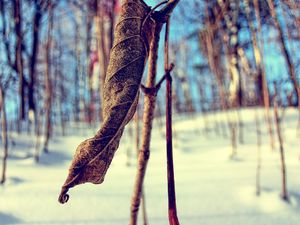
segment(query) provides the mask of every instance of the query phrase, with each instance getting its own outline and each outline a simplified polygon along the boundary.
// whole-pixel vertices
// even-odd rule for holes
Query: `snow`
[[[250,225],[300,225],[300,181],[299,179],[300,161],[299,136],[296,132],[297,120],[297,111],[293,109],[287,109],[283,127],[285,144],[288,179],[289,202],[283,201],[280,196],[281,186],[280,159],[277,142],[275,151],[270,151],[269,140],[266,124],[262,121],[262,158],[261,181],[262,191],[260,196],[256,196],[255,191],[256,157],[256,138],[253,108],[241,111],[245,123],[244,128],[245,144],[238,144],[238,155],[230,160],[231,149],[230,140],[216,135],[213,128],[215,118],[221,120],[225,115],[212,115],[208,116],[210,131],[207,135],[203,133],[203,118],[199,116],[181,117],[174,117],[174,158],[178,214],[181,224],[192,225],[233,225],[237,224]],[[35,164],[31,156],[34,151],[35,136],[24,134],[19,136],[13,135],[17,145],[10,147],[10,157],[8,163],[7,182],[4,186],[0,186],[0,224],[46,224],[52,225],[61,224],[73,224],[77,225],[86,224],[117,225],[128,224],[129,218],[130,201],[136,173],[134,139],[125,132],[121,142],[120,147],[106,176],[104,183],[100,185],[86,184],[78,186],[70,190],[70,201],[64,205],[60,205],[57,200],[60,189],[67,175],[69,165],[77,145],[83,140],[93,134],[93,129],[73,127],[68,131],[73,134],[65,137],[58,136],[54,137],[50,144],[50,153],[41,155],[41,163]],[[167,215],[167,196],[165,143],[162,130],[155,121],[151,150],[151,154],[146,175],[145,186],[146,204],[149,224],[162,225],[168,224]],[[127,166],[127,151],[131,149],[131,166]],[[263,111],[258,109],[259,114],[263,117]]]

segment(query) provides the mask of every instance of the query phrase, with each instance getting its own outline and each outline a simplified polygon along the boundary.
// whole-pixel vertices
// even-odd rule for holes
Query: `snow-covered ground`
[[[290,199],[289,203],[282,201],[280,197],[281,184],[280,161],[277,143],[275,152],[270,150],[266,126],[263,121],[262,148],[262,171],[261,178],[262,192],[260,198],[255,195],[256,152],[256,138],[254,118],[254,110],[247,110],[241,112],[245,123],[244,130],[245,144],[238,144],[238,155],[234,159],[230,159],[231,148],[229,138],[225,139],[222,135],[217,136],[213,128],[206,136],[203,132],[203,119],[200,115],[187,118],[175,118],[174,128],[175,132],[174,149],[177,201],[179,218],[182,225],[268,225],[300,225],[300,181],[299,177],[300,165],[299,157],[300,153],[300,139],[296,132],[297,120],[297,112],[293,109],[287,110],[283,127],[284,133],[288,178],[287,182]],[[134,141],[126,132],[103,184],[99,185],[87,184],[78,186],[70,190],[70,201],[64,205],[60,205],[57,200],[60,189],[67,175],[69,165],[76,146],[84,139],[92,135],[93,130],[74,128],[69,131],[78,134],[65,137],[55,137],[50,144],[50,154],[42,154],[40,164],[35,164],[30,156],[36,139],[32,136],[13,136],[18,139],[15,146],[10,148],[10,157],[8,163],[7,182],[4,186],[0,186],[0,224],[63,224],[88,224],[117,225],[128,224],[130,203],[136,171],[135,166],[135,152]],[[149,224],[158,225],[168,225],[167,214],[167,196],[165,144],[162,130],[157,128],[159,123],[155,122],[150,159],[146,176],[145,185],[146,204]],[[216,119],[221,120],[222,115],[208,117],[209,124],[212,128]],[[131,150],[131,166],[127,166],[127,150]],[[264,113],[260,110],[260,116]]]

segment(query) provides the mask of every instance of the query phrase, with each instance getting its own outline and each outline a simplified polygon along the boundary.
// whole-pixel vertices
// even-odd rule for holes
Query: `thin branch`
[[[162,83],[167,79],[171,71],[174,69],[175,65],[172,63],[171,63],[166,70],[166,73],[164,75],[155,86],[156,87],[151,88],[144,86],[146,85],[141,84],[141,89],[144,94],[149,95],[156,96],[160,88]]]
[[[177,215],[176,201],[175,182],[174,168],[173,157],[172,131],[172,79],[170,74],[170,70],[173,66],[169,66],[169,25],[170,23],[168,18],[166,24],[165,40],[165,44],[164,53],[165,61],[164,65],[166,76],[166,137],[167,159],[167,169],[168,191],[168,203],[169,225],[179,225],[179,221]]]
[[[162,8],[159,12],[160,15],[165,16],[170,16],[170,15],[173,11],[176,6],[179,2],[181,0],[169,0],[169,1],[166,5],[166,6]]]

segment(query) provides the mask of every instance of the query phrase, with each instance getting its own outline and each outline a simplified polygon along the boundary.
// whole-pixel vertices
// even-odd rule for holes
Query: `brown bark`
[[[88,12],[86,24],[86,43],[85,43],[87,62],[87,70],[86,72],[88,77],[89,105],[87,109],[88,117],[88,121],[91,127],[94,115],[93,104],[94,101],[93,96],[93,89],[92,84],[93,72],[94,62],[91,61],[91,48],[92,32],[91,34],[92,28],[92,19],[90,9]]]
[[[143,221],[143,225],[147,225],[148,223],[148,219],[146,209],[146,201],[144,189],[143,187],[141,198],[142,211]]]
[[[230,156],[231,160],[232,159],[237,155],[237,125],[236,121],[232,118],[230,122],[229,123],[230,133],[232,152]]]
[[[234,108],[242,105],[241,79],[238,63],[238,52],[237,54],[238,46],[238,30],[237,26],[238,12],[238,3],[233,0],[229,2],[230,9],[226,7],[225,2],[221,1],[218,1],[219,6],[220,4],[222,18],[224,18],[227,30],[222,27],[219,20],[217,20],[218,26],[220,30],[222,38],[222,42],[224,49],[225,54],[225,58],[227,65],[228,74],[230,75],[229,98],[229,104],[224,106],[228,107],[225,109]],[[237,128],[238,124],[236,116],[234,116],[235,112],[233,111],[226,113],[227,121],[230,134],[230,138],[232,151],[230,157],[233,158],[237,155]]]
[[[74,97],[74,118],[76,122],[79,122],[80,120],[80,95],[79,91],[80,87],[79,82],[80,84],[80,63],[81,65],[80,56],[80,52],[78,44],[79,46],[80,39],[79,35],[80,35],[79,29],[79,25],[76,20],[75,22],[74,20],[75,31],[75,35],[74,42],[76,43],[75,46],[75,56],[76,64],[74,74],[74,92],[75,90]]]
[[[291,57],[288,50],[287,45],[284,39],[284,36],[282,28],[279,22],[273,0],[268,0],[268,4],[270,9],[273,20],[279,36],[279,43],[281,50],[286,62],[289,75],[293,85],[294,91],[296,95],[296,103],[298,107],[299,114],[298,121],[298,130],[300,126],[300,87],[299,83],[297,79],[296,70]]]
[[[6,179],[7,162],[8,154],[8,144],[7,125],[6,111],[5,98],[5,93],[2,86],[1,88],[0,86],[0,99],[1,115],[2,133],[2,139],[4,152],[3,152],[2,171],[1,179],[0,183],[3,184],[5,183]]]
[[[274,114],[276,125],[278,139],[279,143],[280,151],[281,169],[282,177],[282,195],[281,197],[286,201],[288,201],[287,182],[286,168],[285,157],[285,153],[283,144],[283,140],[281,126],[281,118],[279,117],[278,108],[277,98],[277,94],[275,94],[274,101]]]
[[[273,151],[275,147],[274,142],[274,137],[270,107],[269,93],[268,86],[266,78],[265,70],[263,60],[263,53],[262,55],[261,50],[258,46],[258,45],[254,31],[255,30],[250,30],[252,34],[251,33],[252,38],[256,67],[258,72],[259,78],[260,80],[261,78],[261,84],[263,92],[263,100],[265,111],[265,117],[267,122],[270,139],[270,146]],[[261,24],[260,13],[259,4],[258,0],[254,0],[255,13],[258,26],[258,33],[261,33]],[[263,47],[263,40],[264,39],[260,38],[261,42],[261,47]],[[253,25],[252,27],[250,23],[250,28],[253,29]]]
[[[168,188],[168,192],[169,224],[172,225],[179,225],[179,221],[177,215],[176,199],[175,188],[175,181],[173,157],[173,153],[172,130],[172,79],[170,74],[169,55],[169,18],[166,23],[165,44],[164,56],[165,58],[165,63],[164,68],[165,66],[166,82],[166,138],[167,160],[167,168]]]
[[[36,136],[35,151],[34,156],[35,162],[38,163],[40,158],[40,152],[41,132],[41,128],[40,113],[38,107],[36,109],[36,125],[35,123]]]
[[[212,24],[210,20],[209,11],[208,6],[209,8],[209,2],[210,1],[206,0],[206,11],[205,9],[206,17],[205,24],[207,28],[204,39],[205,39],[205,45],[207,49],[207,54],[209,65],[213,74],[215,75],[222,110],[225,111],[226,117],[228,118],[228,117],[227,112],[226,112],[229,107],[229,105],[226,100],[227,94],[225,90],[224,83],[224,72],[222,69],[222,62],[221,58],[219,54],[222,50],[222,46],[224,41],[220,39],[216,35],[216,29],[220,29],[223,35],[224,32],[221,30],[223,29],[219,19],[216,20],[216,24]],[[214,11],[214,15],[217,19],[218,17],[217,12]],[[217,40],[221,40],[220,43],[216,42]],[[200,37],[201,39],[201,34]]]
[[[138,156],[140,147],[140,125],[139,108],[139,104],[138,106],[135,115],[135,119],[134,117],[135,122],[135,126],[136,142],[136,152],[137,158],[138,160]],[[148,224],[148,221],[146,207],[146,203],[144,187],[143,188],[141,196],[142,214],[143,220],[143,224],[146,225]]]
[[[131,210],[130,225],[137,225],[137,217],[141,198],[142,190],[143,183],[147,166],[148,160],[150,156],[150,144],[152,127],[154,116],[156,97],[155,95],[149,95],[145,95],[144,104],[143,126],[142,131],[141,150],[140,148],[138,159],[138,167],[132,200],[131,206]],[[146,86],[148,88],[155,88],[155,84],[157,68],[158,49],[160,34],[162,27],[162,23],[156,23],[154,33],[150,43],[149,60],[148,65],[148,74]]]
[[[230,157],[233,158],[237,155],[237,129],[238,123],[237,118],[234,111],[228,111],[228,109],[240,106],[242,105],[242,98],[243,100],[241,85],[241,78],[238,63],[238,29],[237,25],[238,13],[238,2],[233,0],[229,2],[229,7],[222,1],[217,1],[221,9],[221,18],[216,9],[213,14],[217,17],[216,24],[217,28],[220,32],[221,37],[220,40],[221,41],[220,45],[222,45],[225,53],[225,60],[227,64],[227,71],[230,76],[229,99],[227,104],[226,97],[226,92],[223,83],[224,81],[220,79],[218,80],[219,92],[222,108],[225,112],[228,127],[229,131],[232,151]],[[220,63],[218,63],[215,68],[220,77],[222,73],[224,73],[220,67]],[[227,30],[224,29],[220,19],[224,17]],[[211,42],[208,44],[209,48],[213,49],[213,42]],[[219,54],[218,52],[214,54]],[[206,23],[209,24],[209,21]]]
[[[205,24],[207,28],[204,32],[204,42],[202,45],[206,47],[205,51],[207,55],[209,66],[213,74],[215,75],[220,105],[221,110],[225,113],[227,122],[221,121],[221,125],[224,137],[226,138],[227,134],[226,133],[226,126],[224,125],[226,122],[230,129],[229,119],[227,109],[228,111],[228,104],[226,98],[227,94],[224,87],[224,73],[222,69],[222,61],[219,53],[222,51],[222,46],[223,42],[217,35],[217,30],[222,28],[219,19],[217,19],[215,24],[212,23],[210,18],[209,11],[209,2],[210,1],[206,0],[206,5],[205,16],[206,14]],[[219,17],[214,9],[214,17],[217,18]],[[202,35],[200,33],[200,42]]]
[[[207,34],[205,38],[206,39],[205,41],[207,48],[207,52],[209,65],[213,74],[215,75],[216,79],[217,86],[219,91],[218,91],[220,99],[221,107],[223,111],[227,110],[228,106],[227,108],[226,96],[223,83],[222,74],[216,60],[214,56],[215,54],[213,39],[209,23],[207,21],[206,26],[208,26],[209,27],[207,31]]]
[[[58,82],[59,100],[58,106],[59,110],[60,124],[62,136],[65,136],[66,131],[65,126],[65,114],[64,110],[65,100],[66,93],[64,83],[64,78],[63,71],[60,69],[58,69]],[[58,44],[58,64],[58,68],[62,68],[62,59],[63,51],[62,46],[59,42]],[[61,28],[59,24],[58,29],[58,36],[61,37]]]
[[[65,92],[63,83],[60,83],[59,88],[60,86],[60,90],[59,105],[60,121],[61,130],[62,136],[65,136],[66,132],[65,123],[65,115],[63,107],[64,105],[64,94]],[[63,81],[63,76],[61,72],[60,71],[60,76]]]
[[[225,43],[225,48],[227,51],[226,55],[230,77],[230,84],[229,88],[230,94],[229,98],[232,106],[243,106],[243,95],[241,83],[242,78],[240,73],[240,69],[238,63],[238,49],[239,43],[238,39],[239,31],[238,21],[239,11],[239,1],[233,0],[229,0],[227,6],[223,0],[217,2],[220,5],[222,16],[225,21],[226,26],[227,30],[221,32],[227,37],[223,39]]]
[[[40,26],[42,17],[42,6],[36,1],[34,1],[34,9],[35,7],[33,22],[32,42],[32,46],[30,58],[29,69],[29,76],[30,78],[28,88],[28,105],[30,111],[31,109],[35,115],[36,110],[35,107],[34,95],[34,91],[36,72],[36,65],[38,53],[39,43]]]
[[[23,63],[22,50],[23,40],[22,25],[21,4],[21,0],[13,0],[13,10],[14,20],[15,28],[14,26],[16,37],[15,58],[15,64],[17,73],[19,77],[19,96],[20,100],[19,111],[19,127],[21,122],[21,121],[25,119],[25,83],[23,71]]]
[[[287,64],[287,67],[289,75],[293,85],[294,91],[296,95],[296,102],[298,106],[299,114],[299,120],[300,118],[300,88],[299,83],[297,79],[295,67],[292,61],[292,59],[288,51],[285,40],[284,39],[284,34],[281,26],[278,20],[278,18],[274,4],[273,0],[267,0],[273,20],[279,36],[279,43],[284,57]]]
[[[52,89],[51,68],[51,52],[52,36],[51,32],[53,27],[53,5],[49,5],[49,16],[47,36],[47,40],[45,52],[46,52],[46,66],[45,77],[46,95],[45,104],[46,112],[45,123],[46,121],[45,128],[45,139],[43,149],[45,153],[49,153],[48,147],[52,126],[51,122],[52,102]]]
[[[139,208],[142,192],[143,183],[150,154],[150,148],[151,134],[154,115],[156,98],[156,95],[150,94],[146,94],[145,97],[144,104],[143,127],[142,134],[141,149],[139,153],[138,160],[138,167],[134,189],[131,206],[131,210],[130,225],[137,225],[137,216]],[[180,0],[170,0],[166,6],[160,11],[158,18],[155,19],[155,28],[151,39],[150,46],[149,58],[148,69],[148,74],[146,86],[147,88],[151,89],[155,88],[156,73],[157,67],[158,50],[161,28],[162,30],[162,25],[166,16],[170,15],[173,10],[176,6]]]
[[[109,31],[109,39],[108,37],[109,45],[108,43],[109,51],[113,46],[114,34],[115,18],[115,12],[114,12],[117,1],[118,0],[111,0],[111,8],[109,10],[109,18],[110,22],[109,26],[110,24]]]
[[[105,79],[106,79],[107,63],[108,59],[106,58],[108,57],[107,50],[107,46],[105,41],[106,37],[106,33],[104,27],[104,16],[102,12],[100,3],[98,3],[97,6],[97,11],[94,21],[95,19],[95,26],[97,38],[96,37],[97,42],[98,60],[100,66],[99,85],[100,83],[99,90],[99,94],[101,103],[99,113],[100,120],[104,119],[103,118],[102,106],[103,102],[103,94]]]

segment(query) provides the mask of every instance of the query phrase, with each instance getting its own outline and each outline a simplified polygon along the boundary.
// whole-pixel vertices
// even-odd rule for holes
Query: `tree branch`
[[[160,15],[163,16],[169,16],[173,11],[173,10],[179,2],[181,0],[169,0],[169,1],[166,5],[166,6],[162,8],[159,12]]]
[[[166,73],[164,75],[154,87],[150,88],[145,86],[146,85],[141,84],[141,90],[142,90],[144,94],[149,95],[156,96],[161,86],[161,85],[164,81],[165,80],[169,78],[170,77],[170,73],[173,69],[175,66],[172,62],[168,67],[167,65]]]

